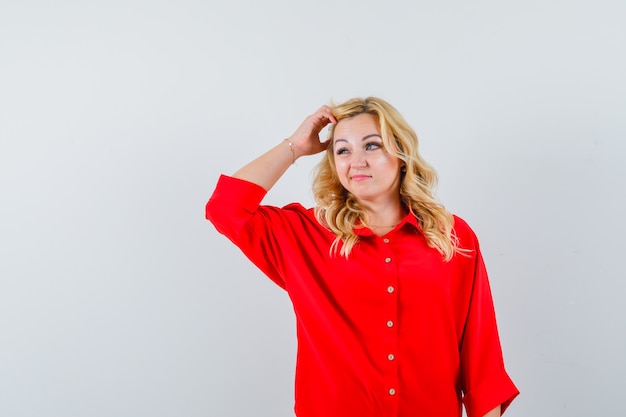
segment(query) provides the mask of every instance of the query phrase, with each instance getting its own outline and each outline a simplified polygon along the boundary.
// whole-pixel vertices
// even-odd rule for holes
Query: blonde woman
[[[206,217],[273,281],[288,292],[296,313],[298,344],[295,389],[295,414],[299,417],[460,417],[463,404],[469,417],[500,416],[519,392],[505,371],[488,279],[476,236],[463,220],[449,213],[433,196],[437,173],[419,156],[417,135],[393,106],[377,97],[350,100],[332,107],[323,106],[307,118],[291,136],[229,177],[222,175],[206,207]],[[264,196],[296,159],[326,151],[317,168],[313,186],[317,206],[310,210],[296,203],[280,208],[260,204]],[[330,124],[328,140],[320,141],[319,133]]]

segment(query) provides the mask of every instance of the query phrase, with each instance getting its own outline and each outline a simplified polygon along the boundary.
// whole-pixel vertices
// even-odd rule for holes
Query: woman
[[[305,119],[293,135],[235,173],[232,177],[222,176],[206,208],[206,215],[219,231],[233,241],[258,267],[289,294],[296,313],[298,345],[295,390],[295,412],[298,417],[348,417],[411,416],[460,417],[463,403],[469,417],[500,416],[518,393],[504,368],[489,284],[476,236],[464,221],[446,211],[432,196],[437,174],[419,155],[417,136],[395,108],[381,99],[371,97],[323,107]],[[317,168],[313,186],[317,207],[311,210],[294,203],[281,208],[259,205],[265,194],[298,158],[327,151]],[[319,132],[330,123],[329,138],[320,142]]]

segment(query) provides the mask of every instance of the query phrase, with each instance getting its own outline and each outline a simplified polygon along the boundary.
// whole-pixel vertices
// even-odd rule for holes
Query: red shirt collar
[[[390,233],[396,230],[399,230],[407,225],[414,228],[420,232],[422,231],[421,227],[416,217],[413,213],[409,212],[401,221]],[[364,237],[367,236],[375,236],[374,232],[370,229],[361,225],[363,224],[359,221],[355,226],[353,230],[356,235]]]

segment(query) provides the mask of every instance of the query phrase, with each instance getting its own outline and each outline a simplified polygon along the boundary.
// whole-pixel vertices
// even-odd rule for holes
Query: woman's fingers
[[[304,154],[312,154],[320,152],[324,150],[328,147],[328,141],[322,142],[319,136],[320,132],[328,125],[332,123],[337,123],[336,118],[332,115],[332,111],[330,107],[324,105],[305,119],[292,136],[292,141],[299,150]]]
[[[312,134],[317,135],[321,132],[321,130],[329,124],[333,123],[337,123],[336,119],[333,115],[330,107],[323,105],[325,106],[320,107],[317,111],[310,116],[312,118],[313,124]]]
[[[332,109],[328,106],[324,105],[320,107],[316,113],[320,115],[325,119],[326,119],[327,123],[337,123],[337,122],[336,118],[335,118],[332,113]]]
[[[327,106],[323,106],[319,108],[322,113],[330,123],[337,123],[337,118],[336,120],[334,115],[333,117],[333,112],[331,108]]]

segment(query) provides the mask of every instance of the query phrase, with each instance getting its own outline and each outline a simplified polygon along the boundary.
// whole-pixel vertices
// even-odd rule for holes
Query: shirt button
[[[385,238],[383,239],[384,243],[389,243],[389,239],[387,238]]]
[[[396,289],[392,286],[389,286],[387,289],[388,293],[390,293],[390,294],[394,292],[395,290]]]
[[[391,258],[386,258],[385,261],[386,263],[390,263],[391,262]]]
[[[391,387],[388,391],[389,395],[394,396],[396,394],[396,390],[392,388]]]
[[[391,328],[392,326],[393,328],[394,322],[390,320],[389,320],[387,323],[387,327]]]
[[[393,361],[395,359],[395,355],[393,354],[389,354],[388,356],[388,360],[391,361]]]

